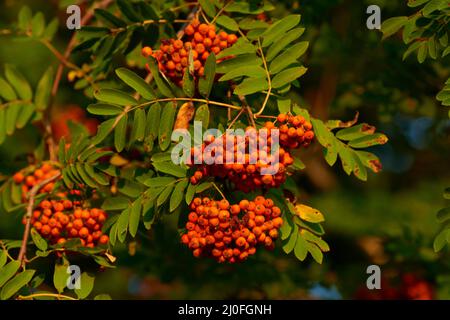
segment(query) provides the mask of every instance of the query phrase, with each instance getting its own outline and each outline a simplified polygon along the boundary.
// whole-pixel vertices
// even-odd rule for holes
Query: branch
[[[263,104],[261,108],[255,115],[256,116],[258,116],[262,114],[268,102],[269,98],[271,94],[272,88],[272,84],[269,69],[268,71],[267,61],[266,61],[262,47],[260,38],[258,38],[258,48],[260,52],[262,60],[263,60],[264,68],[265,69],[269,87]]]
[[[60,294],[46,293],[35,293],[37,294],[33,294],[26,296],[19,295],[17,298],[19,300],[27,300],[39,297],[54,297],[58,299],[59,301],[62,297],[62,299],[71,300],[78,300],[78,299],[65,295]]]
[[[23,236],[21,247],[17,260],[23,263],[25,259],[26,252],[28,239],[31,227],[31,219],[36,195],[42,187],[60,177],[61,173],[59,173],[43,181],[33,187],[28,194],[28,202],[26,216],[26,223],[25,230]]]

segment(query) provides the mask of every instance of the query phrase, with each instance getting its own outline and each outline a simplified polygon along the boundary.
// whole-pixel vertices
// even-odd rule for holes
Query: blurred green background
[[[95,291],[109,293],[114,299],[207,299],[239,298],[304,299],[311,298],[348,299],[361,297],[361,287],[365,287],[367,265],[379,264],[389,286],[399,288],[405,275],[412,274],[429,285],[431,298],[450,299],[450,260],[447,248],[439,254],[433,253],[432,242],[439,229],[434,213],[446,206],[441,192],[450,185],[449,155],[450,125],[446,109],[437,103],[435,96],[450,75],[449,60],[437,62],[430,59],[420,66],[413,56],[403,62],[402,56],[406,48],[399,37],[382,41],[380,32],[366,29],[366,6],[377,3],[382,9],[382,18],[411,14],[404,1],[388,1],[306,0],[302,1],[275,1],[276,9],[269,17],[281,17],[290,13],[300,13],[307,31],[304,38],[312,43],[304,62],[309,69],[291,98],[309,108],[313,115],[322,119],[352,119],[358,110],[362,121],[373,124],[391,139],[387,145],[371,150],[381,158],[384,168],[377,176],[371,174],[367,184],[344,174],[338,164],[330,169],[320,155],[320,148],[310,148],[304,156],[307,169],[297,181],[301,190],[300,201],[319,209],[326,215],[326,237],[332,251],[325,255],[323,266],[309,260],[302,264],[292,256],[286,256],[279,247],[273,252],[261,252],[253,259],[241,265],[227,266],[193,258],[188,250],[179,243],[176,217],[166,216],[149,234],[142,234],[137,242],[115,251],[118,257],[118,268],[101,272],[96,281]],[[16,65],[34,86],[50,63],[57,67],[58,62],[43,45],[30,41],[16,41],[9,37],[0,36],[0,70],[6,62]],[[38,143],[37,128],[17,132],[18,140],[10,138],[0,148],[0,176],[11,174],[27,164],[26,153],[32,153]],[[61,26],[65,25],[65,4],[55,0],[1,0],[0,5],[0,30],[13,23],[21,6],[26,4],[45,13],[47,21],[58,15]],[[88,106],[89,100],[64,79],[57,99],[61,110],[70,105]],[[0,238],[19,238],[21,233],[20,216],[0,213]],[[61,27],[54,43],[63,52],[72,32]]]

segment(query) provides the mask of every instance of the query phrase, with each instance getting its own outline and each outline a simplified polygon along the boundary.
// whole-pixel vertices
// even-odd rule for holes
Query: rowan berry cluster
[[[190,165],[195,164],[196,171],[189,181],[195,185],[205,176],[212,176],[220,178],[225,178],[232,182],[236,189],[247,193],[259,188],[275,188],[284,183],[287,175],[286,168],[294,163],[293,157],[281,147],[276,150],[272,150],[271,145],[272,144],[270,135],[261,135],[260,132],[251,127],[246,129],[246,136],[244,137],[231,134],[226,134],[219,138],[210,137],[201,147],[195,147],[191,148],[191,154]],[[205,156],[206,149],[213,150],[211,157]],[[262,148],[254,148],[259,145],[260,139],[264,139]]]
[[[311,143],[315,136],[312,130],[312,124],[308,121],[306,121],[304,117],[299,115],[296,116],[284,114],[280,114],[277,118],[279,125],[269,121],[265,123],[264,127],[269,130],[275,129],[279,129],[280,135],[279,139],[281,146],[287,149],[296,149],[302,147],[308,147]]]
[[[40,203],[39,207],[33,211],[31,219],[31,224],[43,238],[47,239],[53,244],[64,244],[68,239],[79,238],[83,246],[90,247],[94,247],[100,245],[106,245],[109,241],[109,237],[103,234],[101,230],[103,225],[107,218],[107,214],[103,210],[94,208],[90,209],[85,209],[74,206],[73,202],[69,200],[45,200]],[[27,223],[24,217],[23,224]]]
[[[13,177],[13,181],[17,184],[21,184],[22,194],[22,199],[25,200],[27,194],[34,186],[39,184],[46,180],[51,178],[58,174],[60,170],[49,164],[43,164],[28,175],[21,172],[16,173]],[[53,181],[44,185],[37,193],[51,193],[54,189],[55,182]]]
[[[212,258],[221,263],[234,263],[243,261],[255,253],[259,244],[268,249],[273,249],[275,240],[278,236],[280,227],[283,221],[280,208],[276,207],[272,200],[259,195],[253,201],[243,200],[238,204],[231,205],[226,199],[218,201],[207,198],[195,198],[190,205],[190,211],[186,227],[187,233],[182,235],[181,241],[191,249],[195,257],[203,256]]]
[[[220,52],[234,44],[238,39],[236,35],[227,33],[223,30],[217,34],[215,25],[210,25],[203,23],[195,19],[184,29],[184,37],[181,39],[171,39],[162,41],[161,45],[159,50],[154,51],[149,47],[143,47],[142,54],[146,57],[153,56],[158,62],[159,69],[169,78],[175,83],[181,86],[183,77],[189,65],[190,53],[192,56],[194,72],[195,79],[204,75],[204,70],[205,62],[211,53],[219,54]]]

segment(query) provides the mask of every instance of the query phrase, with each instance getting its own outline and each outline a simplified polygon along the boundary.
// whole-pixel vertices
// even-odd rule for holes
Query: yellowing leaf
[[[311,207],[304,205],[300,204],[295,206],[295,210],[296,212],[300,217],[302,219],[309,222],[314,223],[319,223],[324,221],[325,220],[323,214],[319,211],[318,210]]]

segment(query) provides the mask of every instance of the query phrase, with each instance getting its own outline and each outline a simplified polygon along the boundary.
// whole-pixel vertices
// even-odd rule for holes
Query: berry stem
[[[26,216],[26,224],[21,246],[17,261],[18,260],[23,264],[25,261],[25,257],[27,248],[27,244],[31,227],[31,219],[36,195],[42,187],[49,183],[54,181],[60,177],[61,173],[59,173],[35,185],[30,191],[28,195],[28,202]]]
[[[216,184],[216,183],[213,182],[212,184],[214,187],[222,197],[225,201],[226,199],[226,198],[222,191],[218,187]]]
[[[272,89],[272,84],[269,70],[268,69],[267,63],[262,47],[260,38],[258,38],[258,48],[261,55],[262,61],[263,59],[264,68],[266,72],[266,75],[268,83],[268,90],[263,104],[260,110],[254,115],[255,117],[260,115],[263,113],[266,106],[270,97]]]

